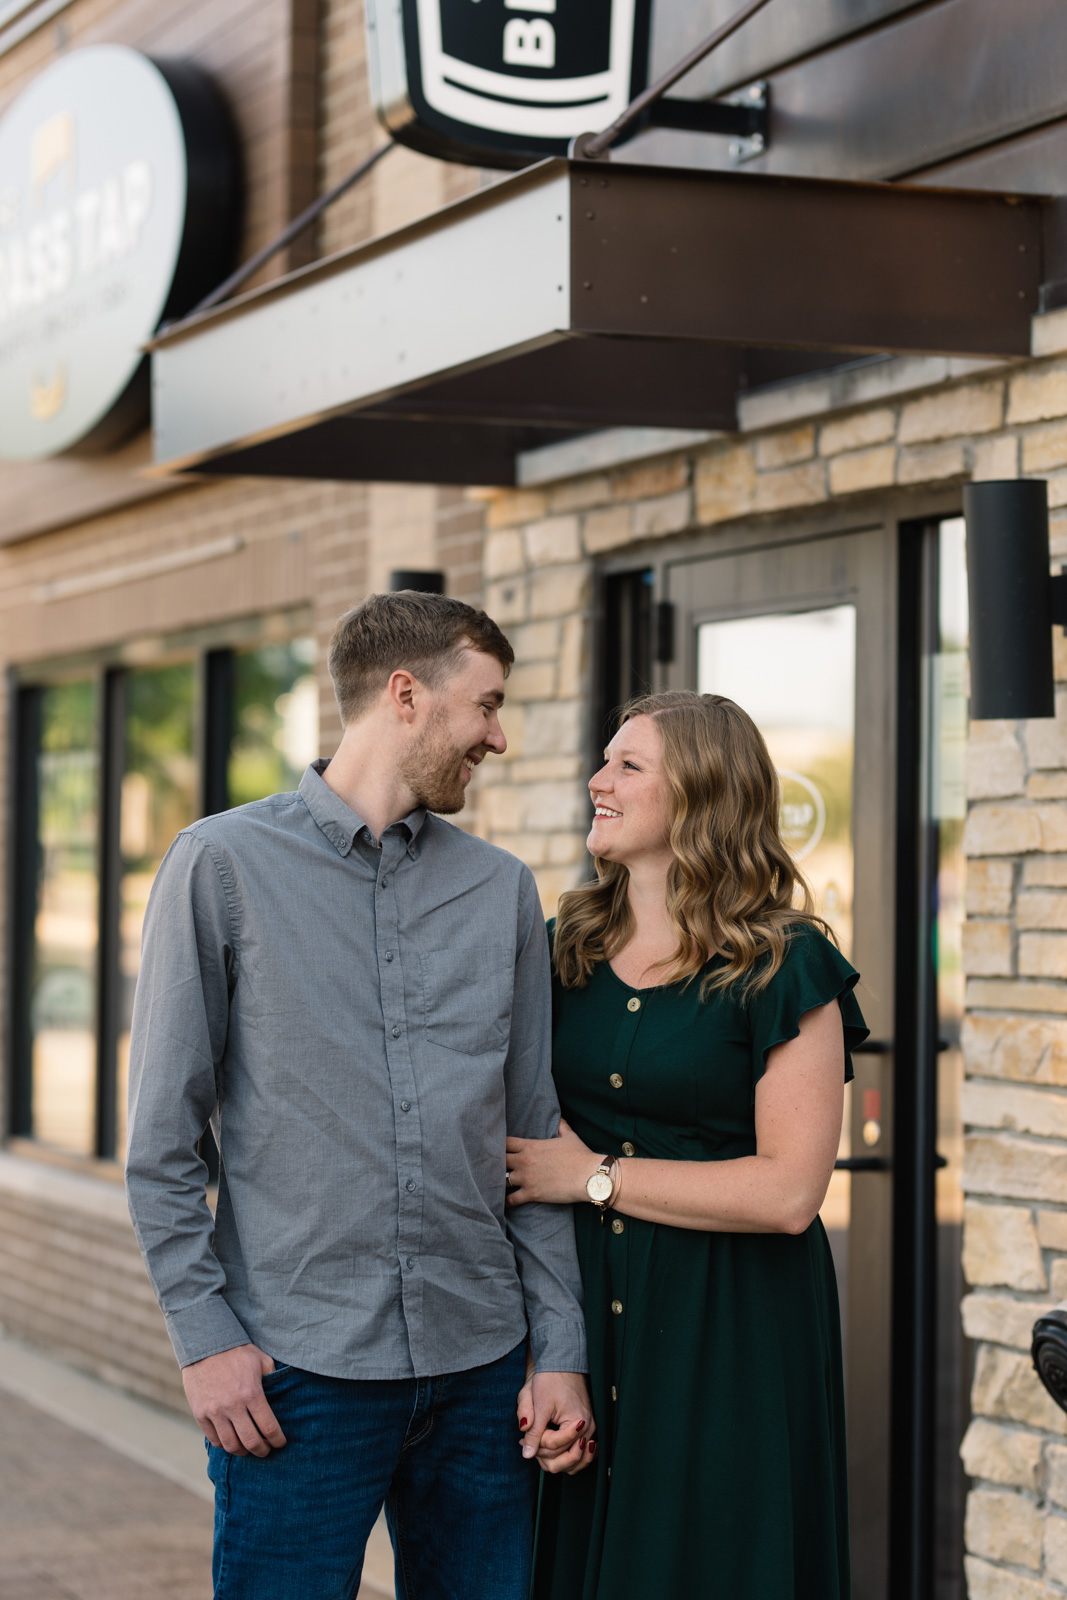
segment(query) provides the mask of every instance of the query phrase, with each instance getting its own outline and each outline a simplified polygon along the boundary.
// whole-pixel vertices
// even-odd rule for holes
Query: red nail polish
[[[586,1447],[586,1441],[584,1438],[579,1440],[579,1451],[580,1453],[584,1451]]]
[[[585,1429],[586,1425],[586,1421],[583,1419],[576,1424],[576,1431],[580,1433]]]
[[[589,1443],[589,1451],[590,1457],[595,1456],[597,1451],[597,1442],[594,1440]]]
[[[524,1417],[519,1421],[520,1431],[525,1431],[529,1425],[528,1419]]]

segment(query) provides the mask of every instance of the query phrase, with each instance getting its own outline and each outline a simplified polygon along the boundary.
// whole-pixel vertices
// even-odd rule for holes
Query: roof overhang
[[[1039,197],[552,160],[526,170],[400,230],[326,260],[165,332],[153,344],[154,471],[491,484],[513,483],[516,453],[578,432],[609,427],[732,428],[747,349],[834,351],[842,358],[885,352],[995,357],[1026,356],[1043,280],[1063,276],[1049,260],[1058,237],[1059,206]]]

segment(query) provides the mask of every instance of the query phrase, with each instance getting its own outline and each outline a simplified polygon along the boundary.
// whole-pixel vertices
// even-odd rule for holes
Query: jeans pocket
[[[290,1364],[284,1363],[276,1363],[272,1372],[263,1374],[262,1379],[264,1387],[270,1384],[272,1381],[293,1371],[294,1369]]]

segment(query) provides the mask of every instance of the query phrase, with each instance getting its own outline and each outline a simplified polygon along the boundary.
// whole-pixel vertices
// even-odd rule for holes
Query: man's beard
[[[439,711],[428,721],[424,730],[412,744],[399,766],[399,775],[414,794],[417,804],[429,811],[444,815],[455,814],[464,808],[467,786],[463,776],[463,760],[465,752],[458,750],[449,738],[444,711]]]

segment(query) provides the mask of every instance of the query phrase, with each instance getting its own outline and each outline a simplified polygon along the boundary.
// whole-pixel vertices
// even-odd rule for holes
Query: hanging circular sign
[[[778,772],[781,790],[780,829],[782,841],[797,862],[810,855],[822,838],[826,824],[826,806],[820,791],[811,779],[794,770],[781,768]]]
[[[198,69],[182,62],[163,68],[130,48],[106,45],[72,52],[47,69],[16,99],[0,122],[0,458],[26,461],[74,450],[84,453],[109,448],[146,417],[147,388],[142,348],[171,306],[193,198],[190,193],[189,116],[206,110],[219,163],[233,165],[225,118]],[[221,180],[233,199],[231,174]],[[203,261],[209,278],[219,269]]]

